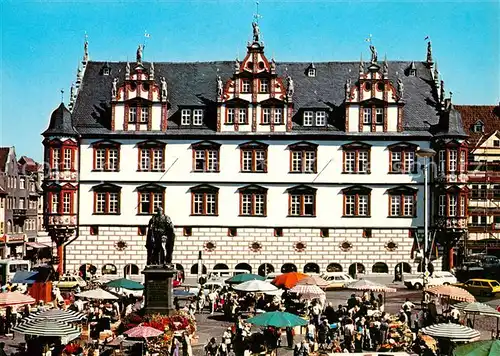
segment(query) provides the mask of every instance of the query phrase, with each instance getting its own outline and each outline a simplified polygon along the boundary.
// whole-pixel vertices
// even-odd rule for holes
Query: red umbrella
[[[156,337],[164,333],[162,331],[152,327],[140,325],[138,326],[130,329],[124,332],[128,337],[135,338],[141,338],[148,339],[146,338]]]

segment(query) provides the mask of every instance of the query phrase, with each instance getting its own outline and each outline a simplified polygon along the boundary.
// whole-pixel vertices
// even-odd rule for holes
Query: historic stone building
[[[398,264],[407,272],[418,269],[424,221],[424,182],[417,155],[418,148],[433,148],[439,152],[432,187],[432,198],[441,204],[428,215],[439,217],[439,232],[462,233],[466,227],[466,197],[462,179],[466,165],[466,139],[459,114],[445,96],[429,44],[425,61],[381,61],[373,45],[369,62],[282,63],[266,57],[257,27],[243,60],[193,63],[146,62],[140,46],[134,62],[89,61],[87,41],[68,108],[63,103],[54,111],[44,137],[46,167],[44,187],[47,230],[59,247],[60,270],[94,269],[99,273],[138,274],[144,266],[146,225],[157,207],[162,207],[177,227],[174,261],[188,273],[197,273],[197,261],[201,250],[204,270],[225,267],[250,269],[254,272],[299,270],[318,272],[337,270],[392,274]],[[433,261],[438,269],[441,261]],[[431,246],[436,248],[438,237]]]
[[[500,255],[500,106],[456,106],[462,116],[464,128],[469,136],[469,158],[468,187],[470,192],[469,201],[468,241],[466,245],[468,249],[477,252],[485,252]]]

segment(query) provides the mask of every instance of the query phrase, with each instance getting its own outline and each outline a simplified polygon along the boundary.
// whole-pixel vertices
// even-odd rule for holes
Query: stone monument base
[[[172,315],[175,311],[173,304],[173,278],[177,273],[174,266],[148,266],[141,272],[145,275],[144,292],[145,314],[153,314]]]

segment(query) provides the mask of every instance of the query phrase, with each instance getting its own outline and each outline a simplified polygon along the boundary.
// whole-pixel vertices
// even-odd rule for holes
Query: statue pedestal
[[[173,277],[175,276],[176,272],[175,268],[167,266],[148,266],[141,272],[145,275],[144,293],[145,310],[147,314],[153,314],[158,313],[164,315],[170,315],[174,313],[175,309],[173,305]]]

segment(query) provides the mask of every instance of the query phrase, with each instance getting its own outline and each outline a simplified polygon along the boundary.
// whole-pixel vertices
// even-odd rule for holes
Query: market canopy
[[[8,292],[0,293],[0,307],[17,306],[35,303],[35,299],[28,295],[26,295],[16,291],[12,292]]]
[[[19,333],[37,336],[48,336],[59,337],[78,336],[81,334],[81,330],[74,326],[64,322],[54,320],[46,319],[41,320],[39,319],[33,319],[20,324],[12,328],[13,331]]]
[[[478,302],[471,302],[473,303],[466,302],[462,302],[454,305],[452,306],[454,307],[465,312],[466,313],[472,313],[484,315],[489,316],[493,316],[500,317],[500,312],[499,312],[492,307],[486,304]]]
[[[289,289],[293,287],[301,280],[309,276],[306,276],[308,275],[298,272],[288,272],[290,273],[285,273],[278,276],[274,278],[272,282],[275,286],[279,287],[283,287]]]
[[[135,281],[124,278],[122,278],[118,279],[112,280],[106,283],[105,285],[110,288],[122,288],[132,290],[143,290],[144,286],[140,283]]]
[[[251,292],[269,292],[276,291],[278,288],[268,282],[263,281],[259,280],[251,280],[237,285],[232,288],[236,290],[238,291]]]
[[[321,298],[325,296],[325,292],[319,287],[317,285],[301,284],[297,284],[296,286],[289,290],[290,292],[298,294],[303,298],[308,299]]]
[[[48,319],[61,322],[68,322],[66,323],[77,322],[87,318],[84,314],[69,310],[53,309],[48,310],[36,312],[31,314],[22,321],[35,320],[35,319],[40,320]]]
[[[422,333],[432,336],[436,338],[441,338],[450,339],[450,341],[459,342],[472,341],[480,338],[480,332],[476,330],[459,324],[451,323],[438,323],[421,329]]]
[[[37,271],[17,271],[14,275],[10,283],[26,284],[30,285],[35,283],[37,280],[36,276],[40,273]]]
[[[309,323],[308,320],[302,318],[294,314],[286,312],[275,311],[271,312],[264,313],[248,319],[247,322],[255,325],[262,326],[269,326],[282,328],[287,327],[293,327],[301,325],[306,325]]]
[[[245,282],[252,280],[259,280],[264,281],[265,277],[258,275],[250,273],[242,273],[225,280],[226,283],[231,284],[237,284]]]
[[[102,289],[99,288],[91,290],[85,291],[75,295],[77,297],[90,299],[103,300],[115,300],[119,299],[119,298],[112,294]]]
[[[458,346],[453,351],[453,356],[495,356],[500,355],[500,340],[486,340],[482,341],[479,341]]]
[[[397,291],[395,288],[388,287],[382,284],[368,280],[364,279],[360,279],[360,280],[354,282],[347,285],[346,288],[354,290],[366,291],[381,292],[391,292],[393,293]]]
[[[321,288],[326,288],[330,283],[321,277],[316,275],[312,275],[298,281],[297,285],[315,285]]]
[[[162,331],[152,327],[148,326],[139,325],[124,332],[128,337],[135,338],[143,338],[148,339],[146,338],[156,337],[164,333]]]
[[[433,286],[425,289],[424,291],[437,296],[442,297],[447,297],[452,300],[462,301],[467,302],[471,302],[471,303],[476,301],[475,297],[466,290],[462,288],[456,286],[448,285],[439,285],[437,286]]]

